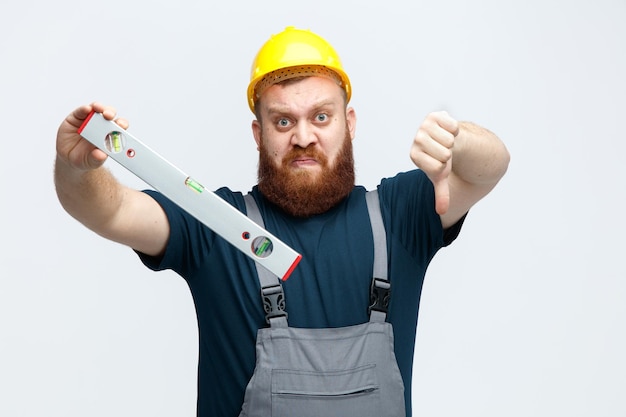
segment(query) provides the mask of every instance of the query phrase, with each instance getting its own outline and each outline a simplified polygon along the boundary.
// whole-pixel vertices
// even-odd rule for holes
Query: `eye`
[[[326,122],[329,118],[328,114],[324,113],[320,113],[316,115],[316,120],[319,122]]]
[[[287,127],[288,127],[290,123],[288,119],[284,118],[280,118],[279,120],[278,118],[277,125],[282,128]]]

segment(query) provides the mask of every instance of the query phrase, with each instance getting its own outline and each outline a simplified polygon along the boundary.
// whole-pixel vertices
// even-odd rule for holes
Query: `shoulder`
[[[195,219],[178,205],[161,192],[153,190],[143,190],[143,192],[151,197],[162,207],[166,214],[171,225],[173,226],[180,221],[193,223]],[[244,211],[245,204],[242,193],[233,191],[226,187],[222,187],[213,192],[214,194],[241,211]]]
[[[382,179],[378,187],[381,203],[386,204],[396,204],[405,202],[414,204],[434,201],[434,188],[431,182],[422,170],[417,169],[400,173],[392,177]]]
[[[422,170],[418,169],[408,171],[399,173],[392,177],[383,178],[381,181],[380,186],[385,186],[389,187],[396,186],[402,186],[417,187],[432,184],[426,175]]]
[[[227,187],[221,187],[214,192],[215,194],[233,206],[241,211],[244,211],[245,204],[242,192],[237,191],[233,191]]]

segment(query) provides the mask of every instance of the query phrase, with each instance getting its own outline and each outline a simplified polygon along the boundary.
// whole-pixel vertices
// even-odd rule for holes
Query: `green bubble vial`
[[[252,246],[253,252],[257,257],[264,258],[270,255],[273,249],[273,245],[270,239],[266,237],[261,236],[256,238],[253,242]]]
[[[191,178],[192,177],[187,177],[185,181],[185,185],[189,188],[198,193],[202,193],[204,189],[204,188],[201,184]]]
[[[122,149],[122,140],[121,133],[119,132],[113,132],[112,135],[112,140],[114,152],[119,153]]]
[[[112,131],[108,133],[105,139],[105,143],[106,147],[110,152],[115,153],[119,153],[123,150],[124,146],[124,141],[123,134],[118,131]]]

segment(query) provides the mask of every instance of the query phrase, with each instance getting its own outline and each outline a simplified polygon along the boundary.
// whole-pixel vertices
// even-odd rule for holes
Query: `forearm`
[[[455,176],[467,183],[480,186],[494,186],[503,176],[507,170],[510,159],[510,155],[503,142],[493,132],[470,122],[459,122],[459,131],[452,150],[452,171]]]
[[[57,157],[55,164],[54,176],[57,195],[61,204],[69,214],[90,229],[100,234],[104,234],[120,209],[123,199],[123,187],[106,168],[102,167],[92,170],[81,170],[71,167],[62,159]]]

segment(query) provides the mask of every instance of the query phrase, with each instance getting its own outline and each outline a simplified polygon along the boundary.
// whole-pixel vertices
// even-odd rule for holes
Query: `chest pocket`
[[[261,285],[261,297],[269,326],[258,331],[256,346],[256,364],[254,373],[248,384],[240,417],[283,417],[288,416],[311,417],[328,416],[383,417],[405,417],[404,387],[395,357],[392,325],[385,321],[390,293],[390,284],[387,277],[387,258],[386,237],[377,192],[373,191],[366,193],[368,210],[374,238],[374,255],[373,276],[370,293],[369,322],[359,325],[339,328],[307,329],[289,327],[284,294],[279,279],[257,263],[257,272]],[[248,194],[245,198],[248,216],[258,224],[264,226],[262,218],[252,195]]]

